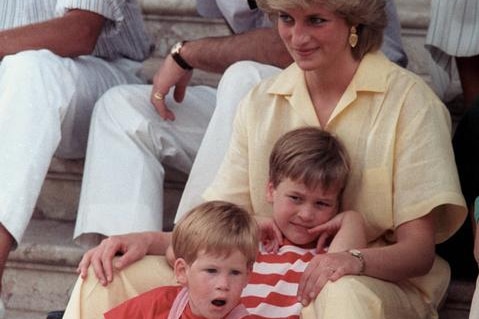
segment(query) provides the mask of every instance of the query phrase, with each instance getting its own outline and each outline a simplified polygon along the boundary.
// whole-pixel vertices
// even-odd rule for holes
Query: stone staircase
[[[67,161],[54,158],[34,214],[23,241],[15,251],[10,254],[3,282],[2,298],[7,304],[7,319],[44,319],[49,311],[65,309],[71,288],[77,277],[75,270],[84,250],[73,244],[72,237],[80,188],[83,166],[83,161]],[[222,20],[207,20],[197,16],[194,7],[194,0],[141,0],[146,23],[157,45],[155,55],[144,64],[144,74],[150,79],[173,43],[181,39],[193,39],[208,36],[229,34],[229,30]],[[409,68],[431,83],[429,73],[430,59],[423,47],[424,39],[429,18],[429,0],[396,0],[403,28],[403,39],[410,61]],[[470,302],[474,287],[474,283],[470,281],[452,281],[448,297],[441,311],[441,319],[458,319],[467,318]],[[170,224],[177,206],[186,177],[169,169],[165,186],[165,211],[170,213],[166,224]],[[220,76],[195,70],[193,82],[215,86]],[[452,97],[459,93],[457,82],[446,95]],[[460,115],[461,109],[454,106],[451,113]]]

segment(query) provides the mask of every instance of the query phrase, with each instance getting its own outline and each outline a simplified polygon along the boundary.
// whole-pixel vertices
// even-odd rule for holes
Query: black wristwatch
[[[180,53],[181,50],[186,41],[181,41],[172,46],[170,53],[172,57],[175,61],[182,69],[190,71],[194,68],[188,64],[183,58]]]

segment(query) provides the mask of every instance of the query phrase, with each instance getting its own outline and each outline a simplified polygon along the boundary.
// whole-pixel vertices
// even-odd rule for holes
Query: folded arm
[[[47,49],[58,55],[66,57],[73,57],[90,54],[93,52],[98,38],[102,30],[105,20],[103,16],[92,12],[81,10],[72,10],[67,12],[64,16],[38,23],[31,24],[11,29],[0,31],[0,59],[7,55],[15,54],[22,51],[29,50]]]

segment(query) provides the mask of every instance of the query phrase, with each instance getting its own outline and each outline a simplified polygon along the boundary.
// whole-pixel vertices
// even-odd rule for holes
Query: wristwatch
[[[190,71],[194,68],[188,64],[181,55],[180,53],[183,46],[187,41],[181,41],[172,46],[170,53],[172,57],[175,61],[182,69]]]
[[[365,266],[365,262],[363,254],[357,249],[350,249],[352,250],[348,250],[348,251],[351,255],[359,260],[361,264],[361,267],[359,271],[358,275],[360,275],[364,274]]]

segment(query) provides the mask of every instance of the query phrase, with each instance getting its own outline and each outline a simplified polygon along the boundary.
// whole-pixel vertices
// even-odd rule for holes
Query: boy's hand
[[[318,235],[318,238],[316,248],[317,253],[324,253],[328,246],[328,244],[335,235],[336,235],[340,228],[341,228],[344,216],[344,213],[339,213],[333,218],[327,222],[323,224],[319,225],[308,230],[309,233],[316,234]]]
[[[255,218],[258,224],[260,233],[260,239],[263,246],[265,250],[269,253],[276,253],[281,245],[283,244],[283,237],[281,232],[277,226],[272,218],[265,217],[255,216]]]

